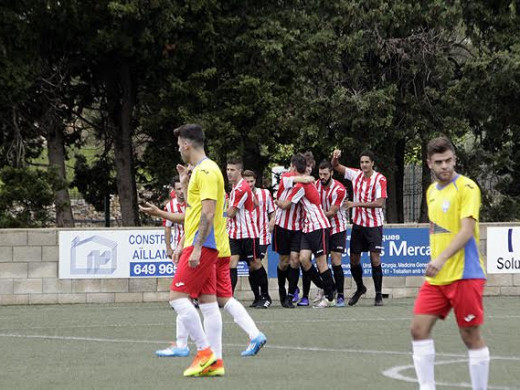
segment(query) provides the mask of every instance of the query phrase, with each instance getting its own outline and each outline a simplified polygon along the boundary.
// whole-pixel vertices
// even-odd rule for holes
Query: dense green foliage
[[[482,183],[494,182],[493,188],[483,186],[484,203],[483,220],[520,220],[520,110],[520,10],[517,1],[492,1],[332,0],[239,1],[199,0],[98,0],[94,1],[22,0],[14,2],[0,1],[0,118],[0,164],[22,167],[31,162],[52,139],[66,147],[85,143],[85,132],[99,147],[99,153],[89,161],[78,157],[73,184],[100,210],[107,193],[118,192],[125,226],[139,224],[136,208],[137,184],[158,193],[169,182],[179,157],[172,129],[185,122],[202,122],[207,132],[209,154],[222,165],[230,155],[242,155],[247,168],[266,175],[269,165],[285,163],[294,151],[312,150],[319,162],[338,147],[344,151],[343,163],[356,166],[358,153],[367,148],[376,151],[378,169],[388,177],[390,196],[386,207],[389,222],[403,222],[403,170],[407,163],[423,164],[422,189],[431,181],[425,162],[425,144],[430,137],[444,133],[457,142],[460,170]],[[420,220],[426,219],[423,203]]]

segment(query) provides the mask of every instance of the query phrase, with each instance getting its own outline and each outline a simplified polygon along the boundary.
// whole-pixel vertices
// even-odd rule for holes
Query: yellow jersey
[[[226,228],[225,208],[225,200],[224,179],[220,169],[216,163],[207,157],[197,164],[192,173],[188,187],[184,227],[185,231],[185,247],[193,245],[198,235],[202,206],[202,200],[216,200],[216,208],[212,227],[209,234],[203,244],[204,247],[216,249],[219,257],[226,257],[230,256],[230,251],[229,240]]]
[[[430,222],[430,246],[432,259],[437,258],[450,243],[461,228],[461,219],[470,217],[476,220],[474,234],[463,248],[449,258],[435,277],[425,277],[431,285],[445,285],[461,279],[486,279],[483,260],[478,250],[479,238],[479,211],[481,204],[481,191],[474,181],[462,175],[457,175],[451,182],[444,186],[435,183],[431,184],[427,191],[428,214]]]

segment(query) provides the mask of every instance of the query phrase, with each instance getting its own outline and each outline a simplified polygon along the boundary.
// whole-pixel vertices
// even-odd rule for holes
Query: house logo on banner
[[[111,274],[117,269],[117,242],[111,240],[98,235],[95,235],[82,239],[77,235],[72,241],[71,246],[71,265],[70,274],[80,275],[84,274],[88,275]]]
[[[487,230],[487,272],[491,274],[506,273],[520,273],[520,227],[489,227]]]

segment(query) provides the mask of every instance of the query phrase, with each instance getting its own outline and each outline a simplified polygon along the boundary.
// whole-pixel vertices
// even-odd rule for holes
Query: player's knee
[[[428,328],[419,323],[413,321],[410,328],[410,332],[413,340],[421,340],[429,338],[428,329]]]

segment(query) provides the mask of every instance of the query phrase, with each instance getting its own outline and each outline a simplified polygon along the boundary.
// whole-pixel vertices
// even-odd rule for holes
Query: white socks
[[[433,339],[428,340],[413,341],[413,359],[416,372],[420,387],[420,390],[435,390],[434,370],[435,352]],[[469,362],[469,369],[471,380],[473,390],[486,390],[488,383],[490,355],[488,347],[475,350],[468,350]]]
[[[254,339],[260,333],[256,325],[242,304],[232,297],[231,297],[223,308],[233,317],[235,323],[243,329],[248,335],[250,340]]]
[[[204,327],[209,344],[217,359],[222,359],[222,319],[218,304],[216,301],[211,303],[199,304],[199,307],[203,315],[204,319]]]
[[[488,347],[485,347],[481,349],[468,350],[469,360],[469,368],[472,386],[473,390],[486,390],[488,382],[490,356]]]
[[[176,346],[180,348],[185,348],[187,347],[188,339],[189,334],[186,328],[180,319],[180,318],[177,314],[176,319]]]
[[[435,352],[434,343],[433,339],[428,339],[429,340],[412,341],[413,351],[413,358],[415,369],[421,390],[435,390],[434,370]]]
[[[200,318],[195,308],[188,298],[179,298],[181,299],[176,299],[169,302],[171,307],[175,310],[180,320],[183,324],[191,338],[194,340],[198,350],[202,350],[208,348],[209,344],[203,329]]]

